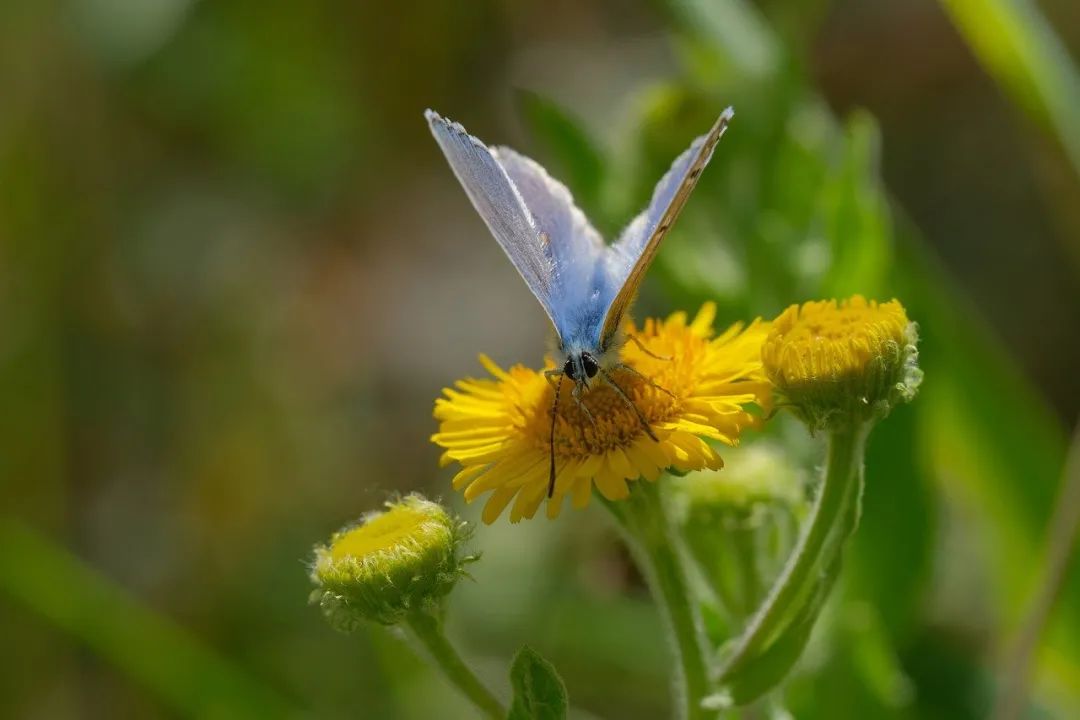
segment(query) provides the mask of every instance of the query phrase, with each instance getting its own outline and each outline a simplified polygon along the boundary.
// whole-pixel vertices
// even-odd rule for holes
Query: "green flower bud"
[[[918,366],[917,329],[908,319],[903,306],[895,300],[880,304],[857,295],[842,301],[818,301],[789,306],[773,323],[770,334],[762,348],[762,362],[767,375],[776,388],[779,404],[789,406],[814,432],[884,418],[897,403],[911,401],[923,376]]]
[[[723,471],[704,471],[676,479],[684,511],[690,520],[710,521],[718,515],[749,519],[760,506],[773,504],[790,505],[802,500],[802,485],[796,468],[789,464],[783,451],[767,441],[761,441],[730,451],[730,462]]]
[[[681,530],[686,545],[718,599],[734,620],[745,618],[754,611],[786,558],[796,538],[799,518],[804,508],[803,479],[782,449],[765,440],[733,451],[723,471],[704,471],[672,480],[673,515]]]
[[[320,605],[329,622],[342,631],[352,631],[364,620],[393,626],[415,612],[440,612],[444,599],[464,573],[464,565],[476,558],[462,555],[462,546],[469,533],[465,524],[448,513],[443,507],[416,494],[412,494],[400,500],[386,503],[386,510],[368,513],[358,523],[335,533],[329,544],[317,546],[310,577],[317,587],[310,599]]]

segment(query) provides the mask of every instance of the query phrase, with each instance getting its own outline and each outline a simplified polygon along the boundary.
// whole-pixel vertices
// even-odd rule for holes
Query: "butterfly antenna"
[[[655,442],[659,441],[649,424],[647,420],[633,401],[621,387],[616,383],[608,372],[600,367],[600,373],[603,378],[615,391],[620,397],[635,413],[647,435]]]
[[[549,440],[549,456],[550,460],[549,471],[549,480],[547,494],[548,499],[553,497],[555,487],[556,473],[554,443],[554,435],[557,416],[557,412],[563,375],[559,373],[557,382],[555,388],[552,411],[551,430]]]

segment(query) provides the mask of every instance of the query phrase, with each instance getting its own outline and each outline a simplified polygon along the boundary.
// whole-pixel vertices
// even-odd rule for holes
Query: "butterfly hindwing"
[[[506,147],[495,147],[492,151],[522,197],[538,228],[547,240],[546,248],[552,260],[554,272],[552,296],[553,321],[561,341],[571,340],[578,333],[584,310],[593,302],[589,299],[594,292],[596,269],[606,253],[606,246],[602,238],[575,204],[569,189],[550,176],[544,168],[534,161]],[[593,315],[600,315],[601,308],[597,308]]]
[[[681,211],[733,115],[733,109],[727,108],[707,134],[696,139],[686,151],[678,157],[657,185],[648,207],[632,221],[609,251],[608,272],[613,283],[620,288],[607,309],[600,335],[600,349],[606,349],[619,330],[624,316],[637,293],[638,288],[662,241]]]
[[[596,257],[605,247],[603,239],[588,221],[584,214],[576,205],[568,188],[549,174],[540,164],[508,147],[501,146],[492,148],[492,152],[517,189],[540,230],[547,234],[553,243],[553,251],[559,263],[571,262],[578,257]]]

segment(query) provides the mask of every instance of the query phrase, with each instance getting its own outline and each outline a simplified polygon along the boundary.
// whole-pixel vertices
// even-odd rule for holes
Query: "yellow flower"
[[[816,301],[788,307],[772,324],[772,329],[762,349],[762,358],[766,373],[775,386],[782,403],[789,405],[813,430],[831,428],[836,423],[846,423],[883,417],[897,402],[910,400],[914,395],[922,376],[917,364],[917,331],[900,302],[893,300],[880,304],[857,295],[842,301]]]
[[[628,329],[655,358],[631,342],[622,349],[622,361],[641,374],[615,368],[611,374],[640,411],[658,440],[650,439],[633,410],[605,383],[595,382],[581,397],[593,421],[573,401],[570,382],[562,382],[554,433],[554,448],[557,472],[553,497],[547,502],[548,517],[557,517],[567,495],[577,509],[588,504],[594,481],[599,492],[610,501],[626,498],[629,492],[627,482],[643,477],[654,482],[664,470],[687,471],[722,467],[723,461],[706,438],[735,446],[743,428],[756,422],[747,405],[768,403],[769,385],[761,369],[760,348],[768,332],[768,324],[756,319],[747,329],[737,324],[718,337],[712,337],[715,306],[709,302],[690,323],[685,313],[676,313],[665,321],[648,320],[642,329]],[[518,365],[505,372],[483,355],[479,360],[495,379],[463,379],[436,401],[434,414],[441,428],[431,439],[446,450],[441,463],[461,463],[452,485],[470,502],[490,492],[481,517],[491,524],[513,500],[510,522],[533,517],[547,495],[554,388],[542,372]],[[555,368],[549,357],[545,368]]]
[[[359,522],[336,533],[328,545],[316,547],[310,577],[317,587],[311,600],[319,604],[330,623],[339,629],[349,631],[365,620],[390,625],[398,623],[409,614],[437,608],[464,572],[463,565],[474,558],[461,556],[461,548],[468,534],[464,525],[438,504],[414,494],[394,502],[387,502],[386,510],[368,513]]]

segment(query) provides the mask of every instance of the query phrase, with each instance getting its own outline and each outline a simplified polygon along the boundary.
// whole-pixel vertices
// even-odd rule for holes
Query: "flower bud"
[[[688,548],[716,595],[731,616],[737,620],[749,616],[758,605],[791,549],[797,534],[798,521],[804,507],[803,479],[781,448],[766,441],[760,441],[730,453],[730,462],[723,471],[704,471],[673,480],[673,514]]]
[[[396,624],[413,612],[439,612],[445,597],[464,573],[464,564],[476,558],[462,555],[462,546],[468,534],[466,525],[448,513],[443,507],[416,494],[386,504],[386,510],[368,513],[359,522],[336,533],[328,545],[316,547],[310,577],[317,587],[310,599],[320,605],[329,622],[342,631],[352,631],[364,620],[388,625]]]
[[[895,300],[880,304],[857,295],[842,301],[816,301],[788,307],[773,323],[770,334],[762,348],[763,367],[777,391],[777,405],[790,407],[814,432],[883,418],[896,404],[913,399],[923,374],[918,367],[917,332],[915,324],[909,321],[902,305]]]

